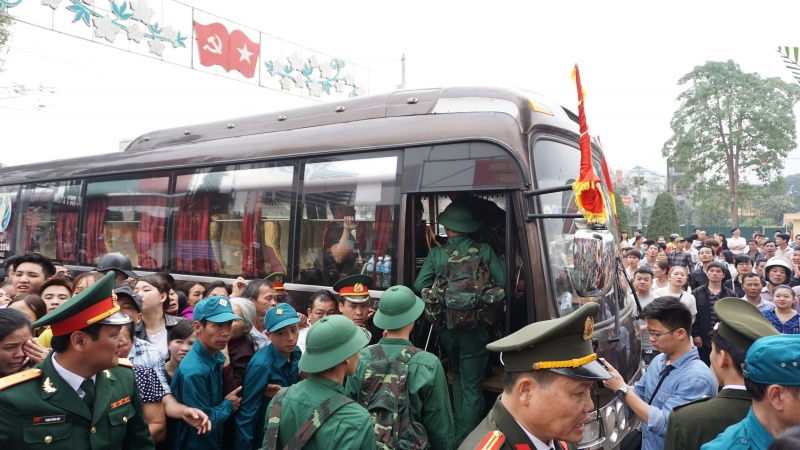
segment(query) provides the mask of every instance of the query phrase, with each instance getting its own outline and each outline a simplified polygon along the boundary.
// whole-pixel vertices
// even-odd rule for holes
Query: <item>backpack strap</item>
[[[277,446],[277,438],[279,430],[280,418],[283,400],[289,388],[285,387],[278,392],[272,400],[272,407],[269,413],[265,429],[265,437],[262,448],[264,450],[275,450]]]
[[[388,359],[381,345],[379,344],[375,344],[368,347],[373,361],[379,361]]]
[[[403,364],[407,364],[414,355],[415,354],[422,350],[417,348],[412,345],[406,347],[401,351],[399,356],[397,360]]]
[[[339,409],[349,403],[353,402],[353,400],[341,394],[338,394],[325,400],[320,406],[315,409],[303,425],[297,431],[284,448],[283,450],[302,449],[327,419],[328,419]],[[272,417],[269,418],[271,423]],[[275,436],[277,439],[277,432]]]

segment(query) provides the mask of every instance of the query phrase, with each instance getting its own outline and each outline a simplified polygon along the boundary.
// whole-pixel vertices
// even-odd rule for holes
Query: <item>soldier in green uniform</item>
[[[430,449],[435,450],[455,450],[455,437],[446,376],[440,361],[435,355],[414,347],[409,339],[415,322],[423,312],[425,303],[406,286],[393,286],[383,293],[374,319],[376,326],[386,330],[386,335],[375,345],[361,350],[360,360],[355,375],[348,377],[346,388],[348,396],[363,405],[364,395],[361,391],[368,365],[375,360],[373,354],[376,350],[383,353],[384,359],[391,360],[398,360],[404,351],[412,353],[406,364],[407,368],[407,376],[405,386],[407,390],[407,401],[410,405],[413,419],[425,428]],[[396,422],[387,426],[402,426]]]
[[[343,385],[346,376],[354,374],[358,364],[359,352],[368,342],[366,335],[349,319],[339,314],[321,319],[311,326],[307,337],[306,352],[302,354],[299,364],[300,371],[310,374],[308,378],[290,387],[281,389],[268,406],[269,415],[265,425],[264,441],[262,449],[267,450],[288,448],[309,450],[328,449],[376,449],[376,443],[372,420],[368,411],[347,397]]]
[[[491,343],[487,347],[490,351],[500,352],[505,372],[503,379],[503,392],[488,415],[469,435],[458,449],[463,450],[531,450],[545,448],[560,450],[568,443],[578,443],[582,438],[585,424],[589,421],[589,413],[594,407],[589,390],[598,381],[610,379],[612,375],[598,362],[591,343],[595,317],[600,311],[599,304],[592,302],[584,305],[566,317],[534,323],[506,337]]]
[[[476,327],[469,329],[450,329],[443,325],[438,328],[440,340],[451,360],[455,417],[456,443],[463,441],[469,431],[479,423],[485,407],[483,392],[485,372],[489,357],[486,347],[490,340],[490,331],[486,323],[479,323]],[[474,218],[469,208],[462,203],[451,203],[439,216],[439,223],[444,226],[448,237],[447,245],[433,248],[426,259],[414,284],[414,290],[419,293],[425,288],[432,288],[437,274],[448,264],[449,257],[448,249],[452,247],[461,255],[467,255],[471,247],[478,246],[478,254],[487,264],[493,282],[499,286],[505,286],[505,270],[503,262],[493,251],[489,245],[477,244],[467,235],[478,230],[481,226]]]
[[[719,321],[716,328],[711,334],[712,342],[710,357],[711,367],[721,388],[715,398],[704,397],[696,401],[675,407],[669,417],[664,448],[670,450],[684,449],[693,450],[714,439],[729,426],[739,422],[746,417],[752,404],[751,398],[745,389],[742,368],[747,351],[756,340],[762,337],[779,334],[759,310],[748,302],[738,298],[725,298],[715,302],[714,311]]]
[[[49,324],[54,335],[51,342],[53,350],[42,363],[31,370],[0,379],[0,446],[5,450],[39,448],[70,449],[154,449],[154,444],[144,417],[141,398],[135,383],[135,376],[130,363],[118,357],[121,325],[130,322],[129,317],[120,312],[113,293],[114,275],[110,273],[97,282],[33,324],[34,328]]]
[[[371,308],[370,301],[370,294],[369,289],[372,284],[372,277],[362,274],[351,275],[340,280],[333,285],[333,289],[339,294],[339,302],[338,306],[339,310],[343,315],[351,320],[366,333],[369,340],[369,344],[375,344],[381,339],[381,332],[374,325],[372,318],[375,313],[375,309]]]
[[[766,450],[784,429],[800,424],[800,335],[786,335],[780,334],[761,338],[753,343],[747,353],[743,370],[746,390],[753,400],[753,405],[744,420],[729,427],[714,440],[702,446],[700,450]]]

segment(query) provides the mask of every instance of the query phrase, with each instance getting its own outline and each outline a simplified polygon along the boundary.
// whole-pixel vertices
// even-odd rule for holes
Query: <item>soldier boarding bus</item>
[[[599,355],[613,364],[631,385],[641,376],[639,334],[635,326],[636,309],[618,257],[618,228],[610,204],[607,224],[590,226],[578,215],[571,186],[580,170],[578,117],[573,112],[531,92],[510,89],[463,87],[401,91],[249,117],[145,133],[121,152],[0,169],[0,261],[13,255],[35,251],[66,265],[74,273],[93,269],[102,255],[117,251],[128,257],[138,275],[166,270],[179,280],[256,279],[281,271],[293,306],[304,313],[309,295],[355,273],[371,276],[374,302],[383,290],[397,284],[412,287],[430,248],[446,242],[437,216],[454,200],[467,203],[482,226],[473,238],[490,246],[505,266],[505,313],[495,336],[507,335],[530,323],[565,316],[587,302],[598,302],[601,312],[594,319],[593,341]],[[637,422],[609,389],[594,391],[596,409],[585,429],[582,447],[612,449]],[[422,322],[415,329],[416,345],[438,353],[433,327]],[[591,142],[594,170],[602,176],[602,152],[596,140]],[[499,392],[501,368],[495,367],[485,389]],[[603,180],[605,201],[609,203],[608,180]]]

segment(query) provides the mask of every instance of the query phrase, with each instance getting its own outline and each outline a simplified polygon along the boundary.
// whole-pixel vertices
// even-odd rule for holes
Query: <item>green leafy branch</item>
[[[792,73],[792,74],[797,81],[800,82],[800,47],[778,47],[777,50],[786,66]]]

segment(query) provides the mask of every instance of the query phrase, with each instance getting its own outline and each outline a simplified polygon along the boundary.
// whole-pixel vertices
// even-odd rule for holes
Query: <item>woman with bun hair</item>
[[[155,275],[148,275],[138,279],[134,290],[142,299],[142,320],[136,326],[136,337],[148,341],[157,347],[165,360],[169,357],[168,342],[168,331],[179,321],[184,319],[169,315],[165,312],[169,307],[168,297],[171,286],[165,278]]]

